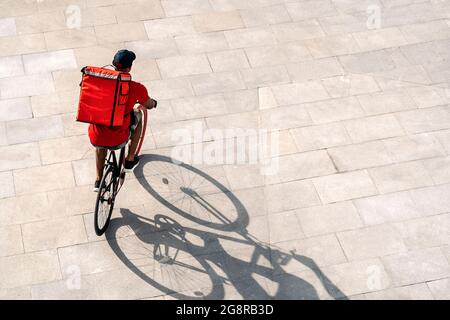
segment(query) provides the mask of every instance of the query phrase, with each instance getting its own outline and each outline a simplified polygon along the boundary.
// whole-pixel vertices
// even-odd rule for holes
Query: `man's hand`
[[[150,109],[156,108],[157,104],[157,101],[153,99],[152,100],[151,98],[147,100],[143,105],[145,108]]]

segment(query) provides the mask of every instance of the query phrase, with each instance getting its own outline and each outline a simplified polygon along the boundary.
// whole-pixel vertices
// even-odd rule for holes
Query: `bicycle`
[[[125,160],[125,153],[126,143],[121,149],[118,160],[114,148],[108,148],[108,152],[103,171],[103,176],[101,180],[96,201],[94,216],[94,225],[96,234],[100,236],[104,234],[108,227],[114,206],[115,199],[121,188],[124,182],[125,178],[124,164]],[[136,150],[136,156],[139,155],[144,139],[147,122],[147,110],[141,111],[143,115],[142,120],[143,121],[141,135],[138,146]]]

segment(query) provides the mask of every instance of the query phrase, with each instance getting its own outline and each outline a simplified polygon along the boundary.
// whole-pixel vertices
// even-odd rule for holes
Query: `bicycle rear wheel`
[[[114,169],[112,166],[108,165],[103,176],[100,184],[100,188],[98,192],[95,209],[94,218],[95,233],[100,236],[105,232],[108,227],[114,206],[115,194],[117,179],[114,173]]]

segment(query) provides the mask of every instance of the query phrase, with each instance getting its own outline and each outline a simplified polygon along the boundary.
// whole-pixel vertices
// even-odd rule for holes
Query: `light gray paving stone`
[[[94,150],[89,141],[88,137],[81,135],[80,136],[66,137],[64,138],[40,141],[39,144],[41,159],[43,164],[49,164],[68,161],[77,160],[81,159],[88,156],[94,156],[93,150]]]
[[[13,225],[15,226],[0,227],[0,256],[9,256],[21,254],[24,252],[22,239],[22,235],[20,225]]]
[[[0,276],[0,283],[2,288],[10,288],[34,284],[52,281],[62,278],[61,277],[57,255],[55,250],[44,251],[0,258],[0,266],[3,271]],[[34,268],[30,268],[30,266],[37,266]]]
[[[159,69],[163,78],[172,78],[185,76],[190,75],[208,73],[212,72],[211,68],[206,55],[185,55],[181,56],[173,56],[171,57],[158,59],[157,62]]]
[[[448,155],[449,153],[450,155],[450,130],[443,130],[435,132],[432,135],[438,139],[438,140],[444,148]]]
[[[245,51],[252,67],[268,66],[284,64],[303,61],[307,60],[311,60],[311,56],[307,47],[298,41],[296,42],[291,42],[283,44],[279,44],[274,46],[262,46],[245,48]]]
[[[60,164],[56,164],[40,167],[21,169],[14,171],[14,181],[16,190],[16,194],[20,195],[23,194],[41,192],[73,187],[75,184],[72,169],[70,163],[62,163]]]
[[[371,5],[376,5],[381,8],[381,2],[378,0],[372,1],[374,0],[364,0],[360,1],[350,0],[334,0],[333,2],[336,8],[337,9],[341,12],[349,13],[356,12],[366,11],[367,7]]]
[[[395,164],[383,167],[369,169],[371,175],[381,194],[398,191],[429,186],[434,184],[430,176],[421,162],[407,162],[405,163]]]
[[[119,15],[121,20],[128,14],[127,10],[123,10],[123,14],[117,14],[114,9],[120,6],[106,6],[104,7],[94,7],[84,8],[80,10],[80,14],[82,18],[80,25],[82,27],[90,27],[98,25],[104,25],[117,23]],[[64,17],[63,27],[55,28],[58,29],[64,29],[67,25],[66,18]],[[52,12],[46,13],[48,14]]]
[[[48,218],[51,213],[48,209],[48,199],[44,193],[0,199],[0,217],[1,215],[0,225],[6,226],[40,220]]]
[[[45,117],[30,119],[18,120],[7,122],[6,128],[7,132],[8,142],[11,144],[15,144],[36,141],[54,138],[63,137],[63,126],[61,117],[57,116],[52,116],[50,117]]]
[[[253,136],[260,127],[258,114],[255,112],[244,112],[246,113],[233,114],[229,114],[225,115],[206,118],[206,122],[208,129],[224,130],[227,138],[245,136]]]
[[[174,17],[162,19],[156,19],[152,20],[144,21],[145,28],[149,39],[154,39],[170,37],[187,34],[196,33],[192,22],[192,18],[188,16],[183,16],[181,17]]]
[[[399,222],[393,225],[400,234],[409,250],[422,249],[438,246],[447,245],[450,241],[450,236],[448,231],[450,227],[450,214],[443,214],[434,216],[411,220]]]
[[[375,80],[373,76],[353,74],[351,74],[344,76],[339,76],[330,78],[322,79],[322,83],[328,92],[330,96],[334,98],[347,97],[361,94],[372,93],[380,91],[380,88]]]
[[[205,116],[210,116],[226,114],[227,112],[227,106],[224,98],[222,94],[211,94],[213,95],[208,95],[196,97],[192,97],[172,100],[171,104],[174,116],[179,120],[191,119],[196,118],[201,118]]]
[[[412,99],[405,93],[401,91],[392,91],[388,92],[375,93],[366,95],[358,95],[357,98],[359,101],[366,114],[370,115],[374,115],[394,112],[407,110],[416,108],[416,105]]]
[[[14,184],[13,176],[11,171],[7,171],[3,172],[0,172],[0,198],[2,198],[11,197],[15,195],[15,191]]]
[[[66,29],[54,31],[46,32],[44,33],[45,41],[45,45],[47,46],[47,50],[58,50],[74,48],[81,47],[88,47],[93,46],[99,44],[96,36],[96,32],[93,27],[85,27],[80,29]],[[97,26],[102,28],[103,34],[100,36],[104,37],[108,35],[108,30],[113,31],[107,27],[101,26]],[[32,52],[43,51],[41,50],[33,50]]]
[[[356,171],[347,173],[343,173],[326,176],[313,179],[313,182],[323,203],[328,203],[341,201],[365,197],[377,194],[376,188],[366,170]]]
[[[438,140],[432,135],[428,133],[422,133],[424,134],[410,135],[402,137],[386,139],[382,141],[393,161],[398,162],[444,156],[445,152]]]
[[[87,238],[82,215],[67,217],[39,222],[35,222],[22,225],[23,238],[24,248],[26,252],[39,251],[53,249],[60,247],[75,245],[80,243],[87,242]]]
[[[253,188],[237,190],[233,190],[234,195],[244,207],[246,212],[250,218],[255,216],[266,215],[267,213],[267,203],[266,198],[264,194],[264,187],[256,187],[258,188]]]
[[[0,122],[0,146],[4,146],[8,145],[6,129],[6,122]]]
[[[397,120],[393,115],[383,115],[379,116],[368,117],[360,119],[348,120],[343,123],[349,135],[353,142],[357,143],[366,141],[375,140],[392,137],[404,135],[404,131]]]
[[[331,234],[321,236],[311,237],[277,243],[274,247],[271,252],[273,262],[283,259],[283,254],[290,253],[295,256],[285,260],[281,271],[275,271],[275,274],[290,273],[295,273],[308,270],[315,265],[319,267],[323,267],[347,262],[345,256],[335,235]]]
[[[260,109],[259,104],[259,99],[258,90],[254,89],[248,90],[241,90],[223,93],[224,97],[227,107],[228,112],[233,113],[249,111]]]
[[[1,4],[2,12],[2,17],[15,16],[24,15],[29,14],[37,10],[37,4],[33,3],[29,3],[25,1],[15,1],[13,5],[10,4],[13,2],[6,2]]]
[[[10,37],[0,37],[0,47],[2,50],[0,56],[7,56],[24,54],[38,52],[42,52],[46,50],[46,43],[43,34],[33,34],[29,35],[26,35]]]
[[[364,298],[371,300],[432,300],[433,296],[425,283],[420,283],[407,286],[392,288],[375,292],[364,294]]]
[[[311,119],[305,107],[301,105],[292,105],[290,106],[286,106],[280,107],[273,109],[269,109],[261,111],[260,116],[261,114],[260,128],[265,129],[271,130],[286,129],[300,127],[305,126],[311,124]]]
[[[278,42],[287,42],[301,40],[311,39],[319,37],[324,36],[324,33],[321,26],[317,20],[312,19],[296,22],[292,22],[274,25],[272,27],[273,32]]]
[[[399,28],[387,28],[383,29],[373,30],[363,32],[359,32],[352,34],[362,51],[366,51],[377,50],[405,45],[407,44],[407,42]]]
[[[226,31],[224,33],[227,40],[231,48],[242,48],[258,46],[273,45],[276,43],[274,35],[272,31],[268,28],[251,28],[249,29],[241,29]]]
[[[279,105],[284,105],[295,104],[320,100],[324,100],[330,97],[320,82],[312,81],[307,82],[280,85],[272,86],[272,91]]]
[[[238,11],[230,11],[226,12],[215,12],[196,15],[193,15],[192,18],[194,29],[199,32],[209,32],[242,28],[244,26],[240,15]]]
[[[47,283],[38,284],[31,287],[31,296],[33,300],[46,300],[50,299],[59,300],[76,300],[99,299],[96,285],[94,277],[86,276],[81,276],[79,280],[79,289],[78,287],[78,283],[73,283],[70,279],[66,279]],[[71,268],[67,270],[73,272]]]
[[[79,85],[81,81],[82,76],[81,75],[80,69],[66,69],[64,70],[53,71],[52,74],[54,82],[55,91],[60,92],[75,92],[81,90]],[[77,104],[74,104],[71,111],[77,107]]]
[[[254,8],[244,9],[240,10],[239,12],[246,27],[255,27],[260,26],[277,24],[292,21],[290,16],[284,4],[276,4],[274,5]]]
[[[0,100],[0,111],[1,109],[0,121],[10,121],[14,120],[31,118],[32,116],[30,100],[27,96],[22,98],[10,99],[4,100]]]
[[[314,1],[308,0],[310,1],[294,2],[287,2],[286,7],[290,15],[294,21],[299,21],[311,18],[318,18],[324,16],[332,16],[338,14],[338,12],[332,1],[328,0],[324,0]]]
[[[139,82],[161,79],[160,71],[157,64],[155,59],[151,58],[145,59],[140,59],[133,63],[133,67],[132,76],[133,80]]]
[[[307,237],[353,229],[361,228],[363,225],[357,211],[351,202],[340,202],[333,204],[313,207],[297,210],[297,215],[304,233]]]
[[[4,288],[0,289],[0,298],[3,300],[30,300],[31,298],[30,286],[24,286],[22,287],[18,287],[6,289]]]
[[[353,97],[345,98],[331,99],[308,104],[306,106],[314,124],[318,124],[327,123],[350,119],[357,118],[364,116],[364,113],[357,99]]]
[[[439,54],[439,50],[437,46],[437,42],[427,42],[423,43],[418,43],[401,47],[400,50],[407,58],[412,64],[423,64],[438,63],[443,61],[445,59]]]
[[[287,67],[289,74],[291,78],[294,82],[300,82],[310,80],[326,78],[335,76],[339,76],[345,74],[339,62],[336,58],[332,57],[333,58],[327,58],[310,61],[307,61],[296,64],[289,64]]]
[[[410,193],[404,191],[402,192],[392,193],[388,194],[359,199],[353,201],[365,225],[383,224],[383,223],[400,221],[422,217],[422,212],[415,202]]]
[[[359,144],[355,144],[332,148],[328,149],[329,154],[339,171],[348,171],[373,167],[391,164],[393,161],[387,149],[381,141],[372,141]]]
[[[70,50],[65,50],[42,53],[37,53],[33,54],[23,55],[23,61],[26,74],[34,74],[45,73],[63,69],[69,69],[77,67],[75,56],[73,50],[69,49]]]
[[[450,128],[450,114],[449,107],[434,107],[431,108],[401,112],[395,114],[399,120],[401,124],[405,129],[409,133],[419,133],[429,131],[433,131]]]
[[[329,280],[347,296],[370,292],[383,290],[391,286],[391,280],[383,265],[379,259],[370,259],[366,260],[354,261],[331,266],[322,269],[322,271],[328,276]]]
[[[48,205],[51,217],[63,217],[76,215],[84,213],[93,212],[96,198],[96,194],[92,190],[92,186],[91,185],[87,186],[79,187],[74,187],[72,192],[67,192],[67,190],[59,190],[51,191],[47,192],[48,201]]]
[[[213,9],[217,11],[226,11],[238,9],[254,9],[269,6],[280,3],[280,0],[210,0]]]
[[[433,40],[448,39],[450,36],[450,28],[445,21],[437,20],[438,21],[433,21],[422,23],[407,25],[401,27],[401,30],[406,40],[410,43],[424,42]]]
[[[70,113],[62,115],[61,114],[61,119],[63,124],[64,134],[65,137],[77,135],[86,134],[86,133],[88,129],[88,125],[85,123],[76,121],[76,113]]]
[[[358,260],[376,257],[380,257],[399,253],[406,252],[407,248],[404,243],[400,233],[393,227],[387,224],[382,224],[380,225],[372,226],[355,230],[341,232],[337,234],[339,241],[342,246],[347,258],[350,260]]]
[[[288,211],[269,215],[268,220],[269,224],[270,238],[270,243],[275,243],[303,238],[304,236],[302,229],[295,211]]]
[[[426,169],[428,171],[434,182],[436,184],[450,183],[450,160],[449,156],[444,158],[436,158],[424,160],[423,162]]]
[[[410,191],[411,195],[420,211],[425,215],[432,215],[449,212],[450,206],[450,200],[445,195],[450,191],[450,185],[446,184],[446,185],[435,186],[426,188],[415,189]]]
[[[303,181],[300,180],[289,182],[266,186],[265,191],[269,213],[273,213],[295,209],[303,207],[309,207],[311,206],[320,205],[320,200],[314,188],[314,185],[309,181]],[[296,192],[291,192],[292,190],[296,190]],[[301,197],[297,196],[301,193]]]
[[[31,34],[52,31],[60,30],[66,28],[67,24],[65,16],[65,12],[62,10],[55,10],[57,11],[40,12],[36,12],[32,14],[28,15],[15,17],[17,34],[20,35]],[[82,22],[81,26],[84,26],[83,21]]]
[[[378,51],[372,51],[366,52],[343,56],[340,56],[339,59],[343,66],[346,71],[350,73],[362,74],[374,72],[380,72],[392,70],[396,67],[395,61],[389,52],[385,50],[380,50]]]
[[[24,73],[24,69],[22,59],[20,56],[10,56],[8,57],[4,57],[0,58],[0,78],[12,77],[17,76],[22,76]]]
[[[51,93],[55,91],[51,74],[41,74],[37,75],[21,76],[16,77],[0,79],[0,94],[2,99],[8,99],[43,94],[47,94]]]
[[[250,67],[246,56],[243,50],[237,49],[239,50],[231,50],[223,51],[208,53],[208,59],[214,72],[219,72],[236,70],[249,68]]]
[[[125,2],[122,4],[112,7],[113,11],[118,23],[137,21],[151,19],[155,19],[164,17],[165,15],[160,1],[156,0],[152,0],[148,1],[142,1],[135,3],[131,6]]]
[[[56,92],[49,94],[45,94],[31,97],[31,106],[34,117],[41,117],[60,114],[75,112],[78,104],[79,94],[79,88],[78,90],[66,91],[62,91]],[[80,79],[76,82],[79,83]]]
[[[446,277],[446,279],[437,280],[433,281],[427,283],[428,287],[435,299],[440,300],[446,300],[450,299],[450,279]]]
[[[88,159],[84,159],[80,160],[72,161],[73,172],[74,174],[75,182],[77,186],[90,185],[92,184],[96,175],[96,167],[95,158],[90,158]]]
[[[210,3],[206,1],[199,0],[195,0],[188,2],[180,0],[161,0],[161,4],[167,17],[177,16],[181,16],[190,15],[208,12],[212,11]]]
[[[280,84],[287,83],[291,82],[289,76],[286,66],[271,66],[267,67],[261,67],[249,69],[244,69],[240,71],[243,79],[248,89]]]
[[[58,250],[58,254],[62,270],[66,270],[71,266],[78,266],[81,274],[84,275],[114,270],[125,266],[117,255],[115,255],[107,241],[99,241],[97,242],[93,242],[60,248]]]
[[[448,105],[450,102],[450,95],[448,95],[448,88],[443,88],[432,86],[423,86],[419,87],[407,88],[408,95],[409,94],[418,106],[420,108],[435,107],[433,106]]]
[[[450,267],[447,260],[440,250],[439,248],[427,248],[429,249],[417,250],[385,257],[382,260],[386,270],[392,279],[394,285],[407,285],[420,282],[436,280],[449,276],[450,271]]]
[[[278,180],[282,182],[308,178],[326,175],[335,173],[336,170],[327,152],[323,150],[319,150],[317,151],[313,151],[288,155],[283,156],[278,158],[279,166],[276,177]]]
[[[351,34],[344,34],[340,35],[336,35],[320,37],[312,39],[305,40],[304,43],[308,48],[314,58],[323,58],[327,57],[344,55],[353,54],[359,52],[360,50],[357,43]]]
[[[193,90],[190,84],[188,79],[184,78],[178,78],[176,79],[172,79],[154,80],[144,84],[146,87],[151,88],[152,93],[152,97],[157,100],[165,100],[193,96]]]
[[[0,19],[0,37],[13,36],[15,36],[17,33],[15,19],[11,17],[7,17],[9,18],[4,18]]]
[[[432,82],[426,70],[423,66],[417,65],[418,66],[401,67],[393,69],[389,71],[380,72],[376,73],[372,73],[376,80],[380,88],[385,91],[398,89],[420,85],[430,85]]]
[[[221,92],[234,91],[238,90],[245,89],[245,85],[239,73],[234,71],[230,72],[225,72],[209,74],[192,76],[189,79],[189,80],[196,95],[203,95],[217,93]]]
[[[179,51],[173,38],[158,38],[150,40],[130,41],[125,43],[126,47],[130,50],[136,53],[139,58],[134,62],[137,63],[139,59],[144,58],[148,59],[168,57],[179,54]],[[108,52],[105,58],[109,60],[114,54],[117,50],[116,50],[111,54]],[[157,21],[156,19],[151,21]],[[83,50],[81,49],[75,49],[78,50]]]
[[[98,26],[94,26],[95,33],[98,44],[113,43],[128,41],[147,40],[147,34],[143,23],[140,21],[138,22],[129,22],[117,24],[102,25]]]
[[[366,12],[357,12],[350,14],[344,13],[337,15],[326,17],[321,17],[318,19],[325,33],[329,35],[348,34],[354,32],[363,31],[367,31],[367,16]]]
[[[193,34],[176,36],[174,39],[179,50],[182,54],[190,54],[205,53],[225,50],[230,49],[225,36],[223,32],[209,32],[211,33]],[[224,31],[227,32],[232,32],[230,31]]]
[[[205,123],[203,119],[202,120],[195,120],[179,121],[170,123],[162,124],[154,124],[150,123],[152,133],[156,143],[156,147],[164,147],[188,144],[195,142],[201,142],[205,139],[202,136],[194,135],[196,128],[205,128]]]
[[[235,190],[263,186],[264,184],[264,177],[261,172],[260,165],[225,165],[224,168],[226,175],[227,179],[230,183],[231,189]]]
[[[301,128],[295,128],[290,130],[291,133],[294,139],[299,151],[305,151],[329,148],[342,145],[348,144],[350,140],[344,126],[338,122],[336,123],[326,124],[314,126],[310,126]]]
[[[41,164],[39,153],[39,148],[37,143],[28,143],[24,144],[20,144],[8,146],[0,147],[0,171],[10,170],[15,169],[37,166]]]

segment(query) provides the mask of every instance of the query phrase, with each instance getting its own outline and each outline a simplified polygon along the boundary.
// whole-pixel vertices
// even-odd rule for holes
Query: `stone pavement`
[[[246,299],[450,299],[450,0],[1,0],[0,5],[0,299],[183,299]],[[150,94],[161,102],[157,110],[151,110],[141,166],[128,177],[118,198],[107,236],[97,237],[92,229],[95,194],[91,192],[94,175],[94,153],[86,135],[87,125],[75,122],[81,67],[88,65],[107,65],[120,47],[132,50],[138,55],[131,75],[148,87]],[[262,173],[262,161],[206,162],[203,150],[220,150],[233,155],[235,140],[222,134],[230,128],[269,130],[280,151],[264,158],[276,162],[275,172]],[[167,160],[185,142],[202,161],[192,161],[192,167]],[[191,140],[175,141],[200,128]],[[252,144],[246,144],[243,155],[251,156]]]

